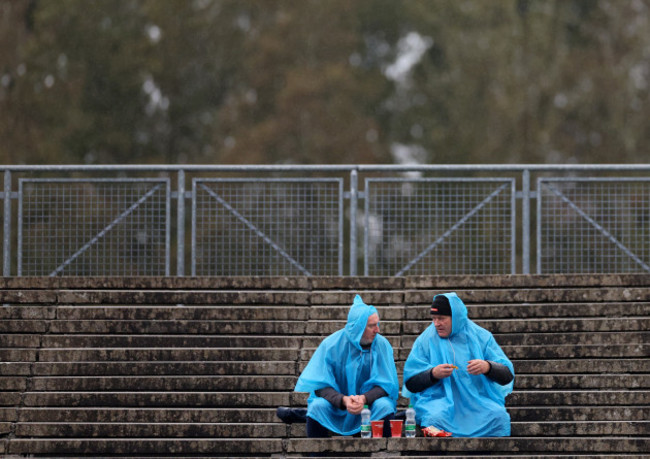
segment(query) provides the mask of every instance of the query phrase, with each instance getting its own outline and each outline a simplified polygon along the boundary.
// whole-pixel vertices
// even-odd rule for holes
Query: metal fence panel
[[[365,275],[483,274],[513,273],[515,268],[515,179],[442,179],[438,178],[418,179],[379,179],[367,178],[366,182],[365,243]]]
[[[650,179],[624,178],[582,178],[539,178],[538,183],[538,273],[635,273],[650,272]]]
[[[193,179],[192,240],[192,275],[343,275],[343,183],[341,178],[322,179]]]
[[[169,275],[170,207],[170,184],[168,179],[20,179],[19,184],[18,275],[35,276],[51,275],[78,276],[101,275],[107,276],[142,275]]]

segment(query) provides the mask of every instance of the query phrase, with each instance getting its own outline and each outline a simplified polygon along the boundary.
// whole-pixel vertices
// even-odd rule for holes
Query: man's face
[[[433,322],[438,334],[442,338],[447,338],[451,334],[452,328],[452,317],[444,315],[433,315]]]
[[[367,345],[372,343],[375,337],[379,332],[379,318],[378,314],[372,314],[367,321],[366,327],[363,334],[361,338],[361,345]]]

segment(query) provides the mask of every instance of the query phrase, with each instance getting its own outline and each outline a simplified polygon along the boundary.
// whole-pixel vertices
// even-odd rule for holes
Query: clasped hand
[[[490,370],[490,366],[488,362],[484,360],[478,359],[468,361],[467,370],[469,374],[476,375],[485,374]],[[443,379],[449,377],[457,367],[451,364],[440,364],[432,369],[432,375],[437,379]]]
[[[343,396],[343,403],[350,414],[356,415],[360,414],[363,408],[366,403],[366,399],[365,395],[353,395],[349,396]]]

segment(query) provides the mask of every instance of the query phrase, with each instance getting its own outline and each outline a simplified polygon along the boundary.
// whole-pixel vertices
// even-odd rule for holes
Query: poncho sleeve
[[[331,387],[337,391],[342,393],[344,392],[337,382],[335,374],[335,360],[334,350],[331,345],[333,341],[327,337],[318,347],[300,376],[295,387],[295,391],[312,393],[320,389],[327,387]]]

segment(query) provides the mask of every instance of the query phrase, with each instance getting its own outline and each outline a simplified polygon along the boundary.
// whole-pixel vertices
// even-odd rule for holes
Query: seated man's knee
[[[317,397],[315,398],[309,402],[309,407],[313,410],[321,410],[330,408],[331,406],[330,402],[324,398],[321,397]]]
[[[370,408],[372,413],[384,413],[382,417],[389,413],[394,413],[395,408],[392,400],[388,397],[381,397],[373,402]]]

